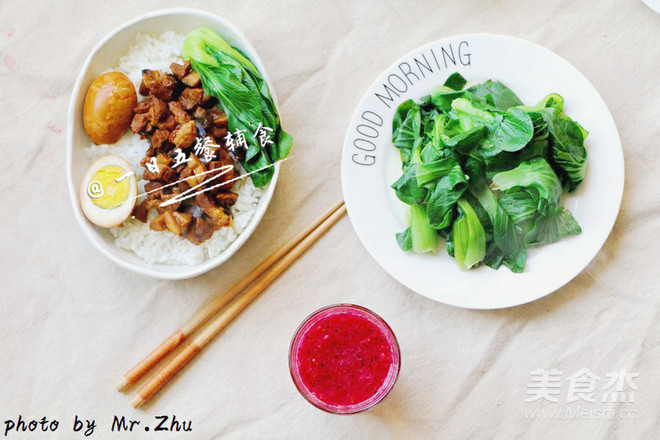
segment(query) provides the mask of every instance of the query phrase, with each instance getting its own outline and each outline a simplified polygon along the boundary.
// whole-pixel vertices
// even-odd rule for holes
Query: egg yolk
[[[110,209],[115,208],[121,205],[127,200],[130,187],[129,178],[119,179],[128,172],[121,167],[116,165],[108,165],[97,170],[94,174],[87,188],[87,194],[92,200],[94,204],[104,209]]]

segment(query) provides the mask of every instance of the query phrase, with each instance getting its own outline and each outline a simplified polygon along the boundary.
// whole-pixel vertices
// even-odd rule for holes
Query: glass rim
[[[317,309],[306,317],[300,324],[294,333],[290,343],[288,359],[290,375],[298,391],[310,404],[319,409],[332,414],[347,415],[359,413],[371,409],[379,403],[390,393],[397,381],[401,367],[401,356],[399,343],[393,330],[382,317],[366,307],[350,303],[336,303]],[[298,358],[294,353],[294,348],[298,346],[297,342],[300,338],[301,332],[312,319],[329,310],[343,308],[357,310],[375,318],[376,324],[387,337],[389,344],[393,352],[394,358],[392,363],[396,365],[396,369],[392,374],[392,367],[378,392],[370,398],[357,404],[339,407],[327,404],[319,399],[314,397],[311,392],[302,384],[293,361]]]

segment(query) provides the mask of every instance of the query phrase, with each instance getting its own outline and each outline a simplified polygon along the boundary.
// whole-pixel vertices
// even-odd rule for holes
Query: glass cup
[[[306,318],[297,329],[291,342],[289,354],[289,369],[294,383],[301,395],[313,405],[320,409],[333,414],[352,414],[368,410],[383,400],[393,387],[399,375],[401,360],[399,344],[392,330],[382,318],[367,308],[351,304],[336,304],[319,309]]]

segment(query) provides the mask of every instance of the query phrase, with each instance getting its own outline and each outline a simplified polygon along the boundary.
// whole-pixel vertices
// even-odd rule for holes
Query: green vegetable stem
[[[454,251],[454,256],[460,268],[464,270],[475,266],[483,260],[486,254],[486,237],[484,229],[475,211],[466,200],[462,199],[457,202],[460,209],[460,214],[453,224],[452,232]]]

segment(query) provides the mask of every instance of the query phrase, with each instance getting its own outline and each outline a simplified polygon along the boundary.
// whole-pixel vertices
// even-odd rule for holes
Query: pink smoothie
[[[300,392],[313,404],[326,411],[345,414],[362,411],[378,403],[389,392],[397,378],[400,365],[400,356],[398,344],[392,331],[382,319],[369,310],[358,306],[342,304],[321,309],[313,314],[301,325],[293,339],[290,356],[290,366],[293,379]]]

